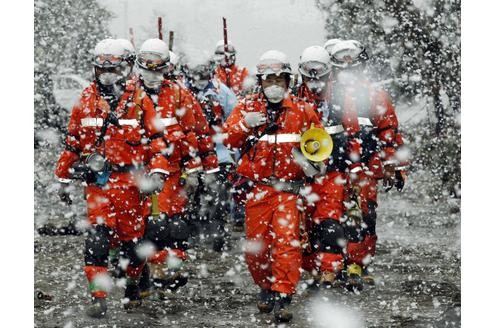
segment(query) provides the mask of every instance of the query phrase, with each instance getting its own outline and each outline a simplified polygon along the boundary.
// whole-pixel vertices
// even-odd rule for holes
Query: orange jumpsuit
[[[384,166],[392,165],[396,170],[403,170],[407,163],[398,161],[395,157],[396,150],[404,144],[398,129],[398,120],[390,97],[384,90],[374,88],[369,81],[361,80],[354,84],[345,86],[334,83],[334,88],[332,104],[341,106],[344,111],[350,110],[358,112],[358,120],[360,129],[358,134],[361,142],[361,161],[364,165],[362,170],[351,176],[351,185],[358,188],[365,223],[368,227],[363,242],[348,242],[347,249],[349,258],[347,262],[365,266],[370,263],[371,259],[375,254],[375,250],[377,238],[375,230],[376,221],[377,189],[377,181],[383,177],[383,170]]]
[[[300,277],[301,260],[302,254],[300,243],[300,222],[302,214],[298,208],[298,185],[304,184],[305,178],[303,171],[292,159],[292,148],[299,148],[300,135],[313,125],[317,127],[322,127],[312,105],[291,96],[283,100],[280,107],[272,112],[267,110],[267,102],[260,93],[243,99],[233,110],[224,125],[225,138],[224,143],[228,148],[240,149],[242,155],[237,170],[238,174],[254,182],[253,190],[248,194],[246,205],[246,236],[247,240],[246,261],[250,272],[256,284],[263,288],[282,293],[293,294]],[[268,124],[252,129],[246,127],[242,112],[263,112],[269,117]],[[274,123],[278,125],[277,129],[264,134],[266,128]],[[247,139],[254,136],[260,137],[254,145]]]
[[[123,242],[131,241],[143,236],[145,225],[142,214],[142,205],[134,171],[141,170],[147,165],[153,168],[167,170],[169,161],[158,151],[152,154],[148,145],[143,138],[149,138],[157,132],[154,128],[155,115],[152,101],[147,97],[142,97],[135,87],[135,81],[129,79],[113,113],[118,120],[118,124],[109,124],[104,137],[99,138],[105,120],[111,113],[110,105],[100,94],[96,82],[91,83],[83,92],[79,101],[73,108],[68,127],[68,133],[66,139],[66,147],[58,161],[55,174],[62,181],[71,179],[71,169],[76,162],[85,160],[87,156],[93,153],[99,153],[105,157],[110,168],[108,182],[102,186],[92,181],[88,182],[85,188],[88,222],[93,225],[102,225],[109,228],[112,232],[111,237]],[[104,260],[100,259],[86,265],[84,270],[91,286],[95,275],[108,271]],[[136,268],[129,264],[127,271],[128,275],[133,278],[139,277],[142,266]],[[92,291],[94,297],[105,297],[106,293],[94,285]]]
[[[165,80],[158,95],[156,106],[156,116],[160,119],[165,141],[169,150],[168,158],[173,167],[169,172],[165,172],[168,176],[161,191],[158,196],[158,200],[160,212],[165,214],[169,218],[176,216],[183,218],[189,200],[186,191],[181,184],[181,177],[182,173],[190,174],[202,170],[217,170],[218,165],[213,143],[209,131],[209,127],[199,104],[190,92],[176,83]],[[162,250],[150,259],[150,263],[162,263],[167,259],[168,250]],[[183,247],[171,249],[178,258],[186,259],[187,255]],[[149,200],[145,208],[145,215],[149,215],[151,210]]]
[[[231,88],[236,95],[239,95],[243,89],[243,84],[245,80],[249,73],[246,68],[240,68],[234,64],[227,68],[220,65],[216,67],[215,72],[215,76],[224,84],[228,87]]]
[[[331,89],[328,81],[328,86],[321,97],[310,91],[304,83],[298,89],[299,97],[315,104],[320,118],[326,130],[330,135],[334,143],[330,161],[327,165],[327,172],[325,176],[317,178],[310,184],[312,192],[320,197],[314,204],[309,204],[307,226],[309,234],[315,234],[315,230],[323,221],[331,219],[336,221],[339,226],[345,211],[344,206],[344,199],[346,198],[349,170],[360,169],[360,162],[351,160],[350,154],[355,153],[359,155],[361,150],[359,142],[355,137],[359,129],[356,111],[339,111],[332,107],[329,102]],[[338,272],[343,268],[344,260],[344,250],[338,248],[331,251],[324,251],[317,249],[310,249],[310,252],[306,252],[303,258],[303,268],[308,271],[316,270],[322,272]]]

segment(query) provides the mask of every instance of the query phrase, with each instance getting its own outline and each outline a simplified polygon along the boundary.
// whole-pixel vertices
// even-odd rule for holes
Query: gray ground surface
[[[423,175],[421,179],[413,177],[403,195],[396,192],[380,195],[377,230],[379,237],[374,267],[377,283],[376,287],[368,287],[359,295],[338,289],[324,290],[317,295],[308,293],[302,281],[293,302],[295,318],[287,327],[334,327],[338,328],[369,327],[460,327],[460,201],[443,197],[436,201],[429,199],[419,186],[429,180]],[[243,260],[241,249],[243,237],[241,233],[232,233],[232,251],[218,254],[199,246],[191,252],[192,260],[187,264],[192,276],[188,285],[164,301],[149,299],[145,301],[143,307],[130,313],[124,311],[119,299],[123,296],[122,282],[116,281],[109,298],[109,314],[107,319],[98,320],[87,318],[82,310],[88,301],[85,278],[82,270],[83,262],[83,236],[35,236],[35,290],[42,290],[53,295],[53,301],[35,301],[35,327],[275,327],[271,314],[258,314],[255,303],[258,290],[252,281]],[[49,205],[54,196],[36,192],[35,214],[37,225],[52,219],[63,221],[85,208],[80,201],[73,205],[72,212],[61,215],[67,209],[59,205]],[[338,324],[331,325],[330,320],[336,320]]]

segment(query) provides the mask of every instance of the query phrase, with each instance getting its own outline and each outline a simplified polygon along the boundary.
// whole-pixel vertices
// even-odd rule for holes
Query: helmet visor
[[[160,70],[164,68],[168,65],[169,61],[166,60],[161,56],[157,54],[153,53],[142,53],[138,55],[137,60],[137,64],[141,67],[148,70]]]
[[[329,73],[330,69],[329,65],[326,64],[321,62],[315,61],[308,61],[310,62],[305,62],[300,64],[299,66],[299,70],[302,75],[312,78],[319,78]]]
[[[100,54],[102,55],[99,55],[95,56],[94,61],[94,65],[100,67],[116,67],[122,63],[123,59],[121,56]]]
[[[278,62],[266,62],[264,63],[260,63],[256,66],[257,68],[257,73],[260,74],[276,74],[284,72],[286,73],[290,73],[290,64],[286,63]]]

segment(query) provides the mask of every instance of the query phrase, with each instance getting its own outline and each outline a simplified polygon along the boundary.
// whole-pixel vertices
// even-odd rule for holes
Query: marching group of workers
[[[180,64],[177,57],[161,39],[147,39],[136,53],[128,39],[104,39],[94,49],[94,80],[82,93],[71,114],[63,151],[58,161],[55,174],[60,182],[59,193],[63,201],[70,201],[69,186],[74,181],[83,181],[89,227],[85,234],[84,268],[92,300],[86,311],[90,317],[105,317],[107,310],[105,279],[113,262],[126,277],[124,308],[131,309],[140,306],[143,298],[154,292],[176,290],[187,283],[188,275],[183,266],[192,235],[199,229],[210,238],[216,251],[226,250],[226,221],[231,220],[234,229],[246,232],[245,260],[254,281],[260,289],[257,307],[263,313],[274,312],[276,321],[289,322],[293,316],[289,306],[304,268],[312,276],[310,288],[343,287],[352,291],[374,282],[370,268],[375,252],[377,236],[375,231],[378,181],[382,179],[386,188],[403,189],[407,160],[398,155],[404,143],[398,129],[398,121],[390,97],[384,90],[374,87],[365,74],[368,53],[359,41],[331,39],[322,46],[307,47],[300,56],[298,74],[294,74],[287,56],[282,51],[268,50],[260,57],[253,75],[236,65],[236,50],[232,44],[220,41],[210,59],[195,65]]]

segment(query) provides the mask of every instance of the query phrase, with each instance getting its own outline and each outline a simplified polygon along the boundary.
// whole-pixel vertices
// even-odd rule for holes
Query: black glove
[[[395,173],[395,186],[400,193],[403,189],[405,184],[406,179],[406,175],[404,171],[396,170]]]

